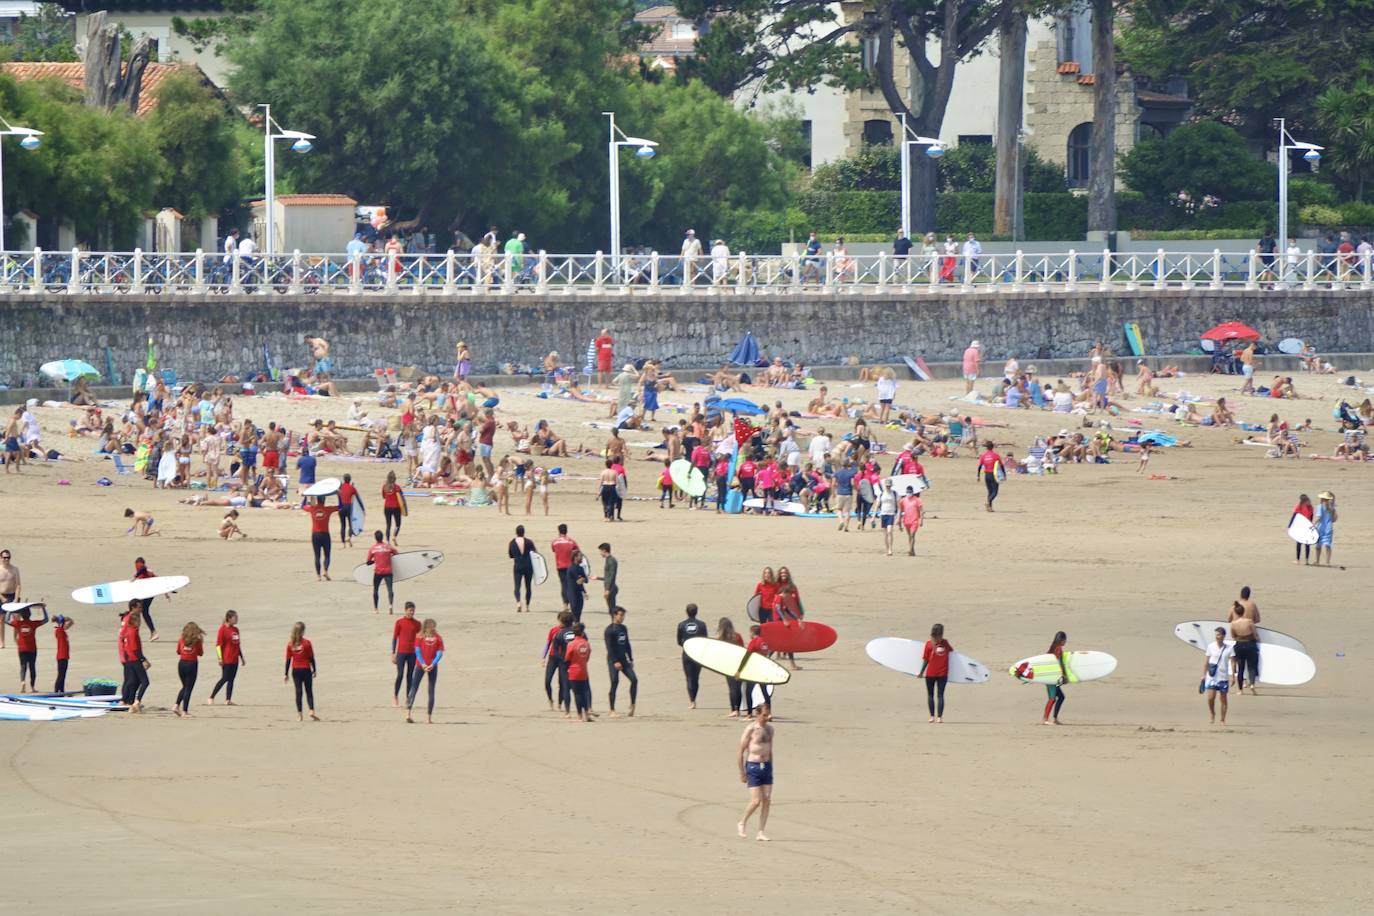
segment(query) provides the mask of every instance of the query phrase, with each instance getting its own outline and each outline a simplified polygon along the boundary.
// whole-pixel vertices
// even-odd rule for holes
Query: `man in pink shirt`
[[[963,353],[963,375],[966,386],[966,394],[971,392],[978,376],[981,354],[981,343],[975,339]]]

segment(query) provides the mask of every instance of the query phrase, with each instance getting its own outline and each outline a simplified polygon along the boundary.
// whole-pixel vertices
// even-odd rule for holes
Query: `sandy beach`
[[[15,913],[766,912],[1360,912],[1374,907],[1374,796],[1367,686],[1374,465],[1309,459],[1339,444],[1332,405],[1366,396],[1340,384],[1350,366],[1334,376],[1296,376],[1297,402],[1238,396],[1240,377],[1160,379],[1160,389],[1228,397],[1243,421],[1314,421],[1300,460],[1271,460],[1233,429],[1184,429],[1145,414],[1125,414],[1194,442],[1156,452],[1144,477],[1132,455],[1006,482],[994,514],[985,513],[973,457],[926,460],[930,489],[916,558],[883,555],[880,531],[839,533],[833,520],[723,516],[651,502],[660,466],[633,449],[624,524],[602,523],[593,458],[537,460],[564,468],[546,518],[411,500],[399,544],[446,553],[437,571],[397,585],[397,603],[413,599],[446,639],[434,725],[407,725],[392,704],[391,620],[348,575],[366,548],[334,549],[333,582],[316,583],[303,513],[245,509],[243,542],[215,537],[224,509],[195,508],[92,455],[95,440],[66,438],[75,409],[38,408],[46,444],[78,457],[0,476],[0,542],[23,573],[25,594],[77,619],[69,684],[117,675],[114,611],[72,603],[73,587],[130,577],[136,555],[158,573],[189,575],[190,587],[153,607],[162,640],[144,644],[153,664],[147,714],[55,723],[0,723],[6,786],[0,817],[11,852],[0,884]],[[841,638],[778,690],[775,795],[767,845],[734,835],[747,795],[734,765],[742,724],[729,719],[724,679],[704,672],[701,708],[689,711],[674,631],[691,601],[713,629],[722,615],[746,626],[744,606],[764,565],[791,567],[810,618],[835,626]],[[604,539],[614,546],[641,685],[637,715],[582,726],[546,709],[539,652],[559,605],[555,579],[536,590],[535,613],[515,615],[506,545],[517,522],[545,553],[560,521],[589,553]],[[1229,727],[1210,726],[1197,686],[1203,655],[1172,636],[1176,622],[1224,617],[1242,585],[1252,586],[1266,626],[1300,637],[1318,665],[1312,683],[1232,698]],[[923,684],[872,663],[863,648],[873,636],[923,637],[939,621],[954,647],[994,669],[989,684],[950,687],[944,725],[927,725]],[[176,632],[191,619],[213,634],[227,608],[239,610],[245,657],[233,708],[203,705],[216,676],[212,653],[202,664],[190,720],[174,718]],[[1111,678],[1068,688],[1061,728],[1040,726],[1045,691],[1007,677],[1008,664],[1044,651],[1060,628],[1073,648],[1110,651],[1121,663]],[[607,406],[535,398],[535,387],[501,388],[500,419],[547,420],[571,443],[601,449]],[[1335,569],[1296,566],[1284,529],[1299,493],[1336,493]],[[318,723],[299,724],[281,668],[289,627],[303,619],[319,658]],[[235,418],[302,428],[315,417],[345,421],[350,398],[304,400],[235,397]],[[962,405],[997,424],[990,437],[1023,457],[1033,437],[1080,425],[1083,418]],[[598,591],[587,599],[594,709],[606,713],[605,607]],[[321,459],[319,477],[352,473],[377,525],[386,463]],[[901,382],[896,402],[930,412],[956,408],[962,382]],[[124,507],[151,511],[163,536],[127,538]],[[742,396],[801,410],[811,392],[751,389]],[[54,667],[51,627],[39,630],[39,686],[50,685]],[[831,396],[873,399],[873,386],[832,381]],[[0,656],[0,683],[16,689],[14,640]],[[666,405],[703,400],[704,385],[660,395]],[[804,430],[848,431],[852,420],[802,420]],[[891,453],[902,447],[902,431],[877,432]],[[513,451],[503,431],[495,455]]]

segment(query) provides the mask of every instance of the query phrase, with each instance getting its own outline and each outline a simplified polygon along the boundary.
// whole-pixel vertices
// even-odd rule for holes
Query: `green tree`
[[[19,61],[78,61],[74,45],[75,27],[75,16],[56,3],[39,3],[34,15],[20,14],[14,37],[8,44],[7,50],[9,59]]]
[[[812,173],[812,188],[824,191],[871,190],[890,191],[900,186],[900,162],[897,147],[868,145],[862,148],[857,156],[818,166]],[[946,150],[937,163],[938,185],[941,192],[985,192],[993,190],[997,150],[992,144],[966,143]],[[1034,192],[1053,192],[1065,190],[1062,168],[1045,162],[1032,149],[1026,149],[1022,176],[1024,190]],[[922,154],[916,149],[913,156]]]
[[[1241,134],[1230,127],[1213,122],[1200,122],[1179,126],[1165,138],[1153,137],[1141,140],[1134,148],[1120,158],[1120,173],[1126,185],[1149,199],[1177,205],[1182,200],[1197,207],[1208,196],[1223,202],[1268,199],[1275,184],[1276,172],[1274,164],[1257,160],[1250,153]]]
[[[242,190],[243,158],[234,136],[234,122],[242,120],[199,79],[190,73],[177,73],[161,81],[156,88],[157,105],[147,119],[162,163],[156,195],[157,205],[174,207],[189,217],[200,218],[210,213],[219,213],[235,204]]]
[[[1363,201],[1366,180],[1374,163],[1374,84],[1363,77],[1349,89],[1332,86],[1316,98],[1316,120],[1326,139],[1327,148],[1322,157],[1331,164],[1333,170],[1357,201]]]

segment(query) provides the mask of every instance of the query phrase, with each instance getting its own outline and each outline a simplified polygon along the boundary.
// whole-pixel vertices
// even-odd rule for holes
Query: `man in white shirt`
[[[1226,725],[1229,685],[1231,678],[1231,669],[1234,663],[1234,645],[1226,642],[1227,633],[1225,627],[1216,627],[1215,638],[1205,649],[1205,660],[1203,674],[1203,683],[1212,724],[1216,722],[1216,700],[1219,694],[1221,701],[1221,725]]]
[[[811,463],[819,469],[827,460],[831,450],[832,442],[831,437],[826,434],[824,429],[820,428],[809,444],[808,453]]]
[[[978,259],[982,252],[982,248],[975,236],[971,231],[962,247],[962,253],[965,261],[968,265],[969,276],[976,276],[978,269]]]
[[[789,474],[800,467],[800,449],[795,440],[792,429],[788,428],[784,433],[784,437],[778,447],[778,458],[788,470]]]
[[[251,235],[242,238],[238,243],[237,251],[240,257],[250,256],[256,253],[256,244]]]
[[[713,282],[717,285],[724,285],[728,280],[728,275],[730,251],[722,239],[717,239],[711,249],[712,269]]]
[[[694,285],[696,280],[696,262],[702,256],[703,248],[701,241],[696,236],[694,229],[689,228],[686,232],[680,253],[682,259],[683,285]]]
[[[1290,238],[1285,252],[1286,260],[1286,271],[1285,280],[1291,282],[1297,278],[1299,261],[1303,252],[1295,239]]]

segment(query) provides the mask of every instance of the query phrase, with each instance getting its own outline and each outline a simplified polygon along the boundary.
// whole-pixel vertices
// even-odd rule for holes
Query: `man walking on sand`
[[[965,382],[965,390],[966,394],[972,391],[978,376],[981,357],[981,343],[975,339],[963,353],[963,375]]]
[[[766,705],[759,709],[755,719],[744,729],[737,752],[740,780],[750,788],[750,800],[737,827],[739,836],[744,839],[747,835],[748,821],[755,811],[759,811],[759,827],[755,838],[759,841],[769,841],[765,831],[771,804],[771,795],[773,783],[773,750],[774,730],[769,709]]]

